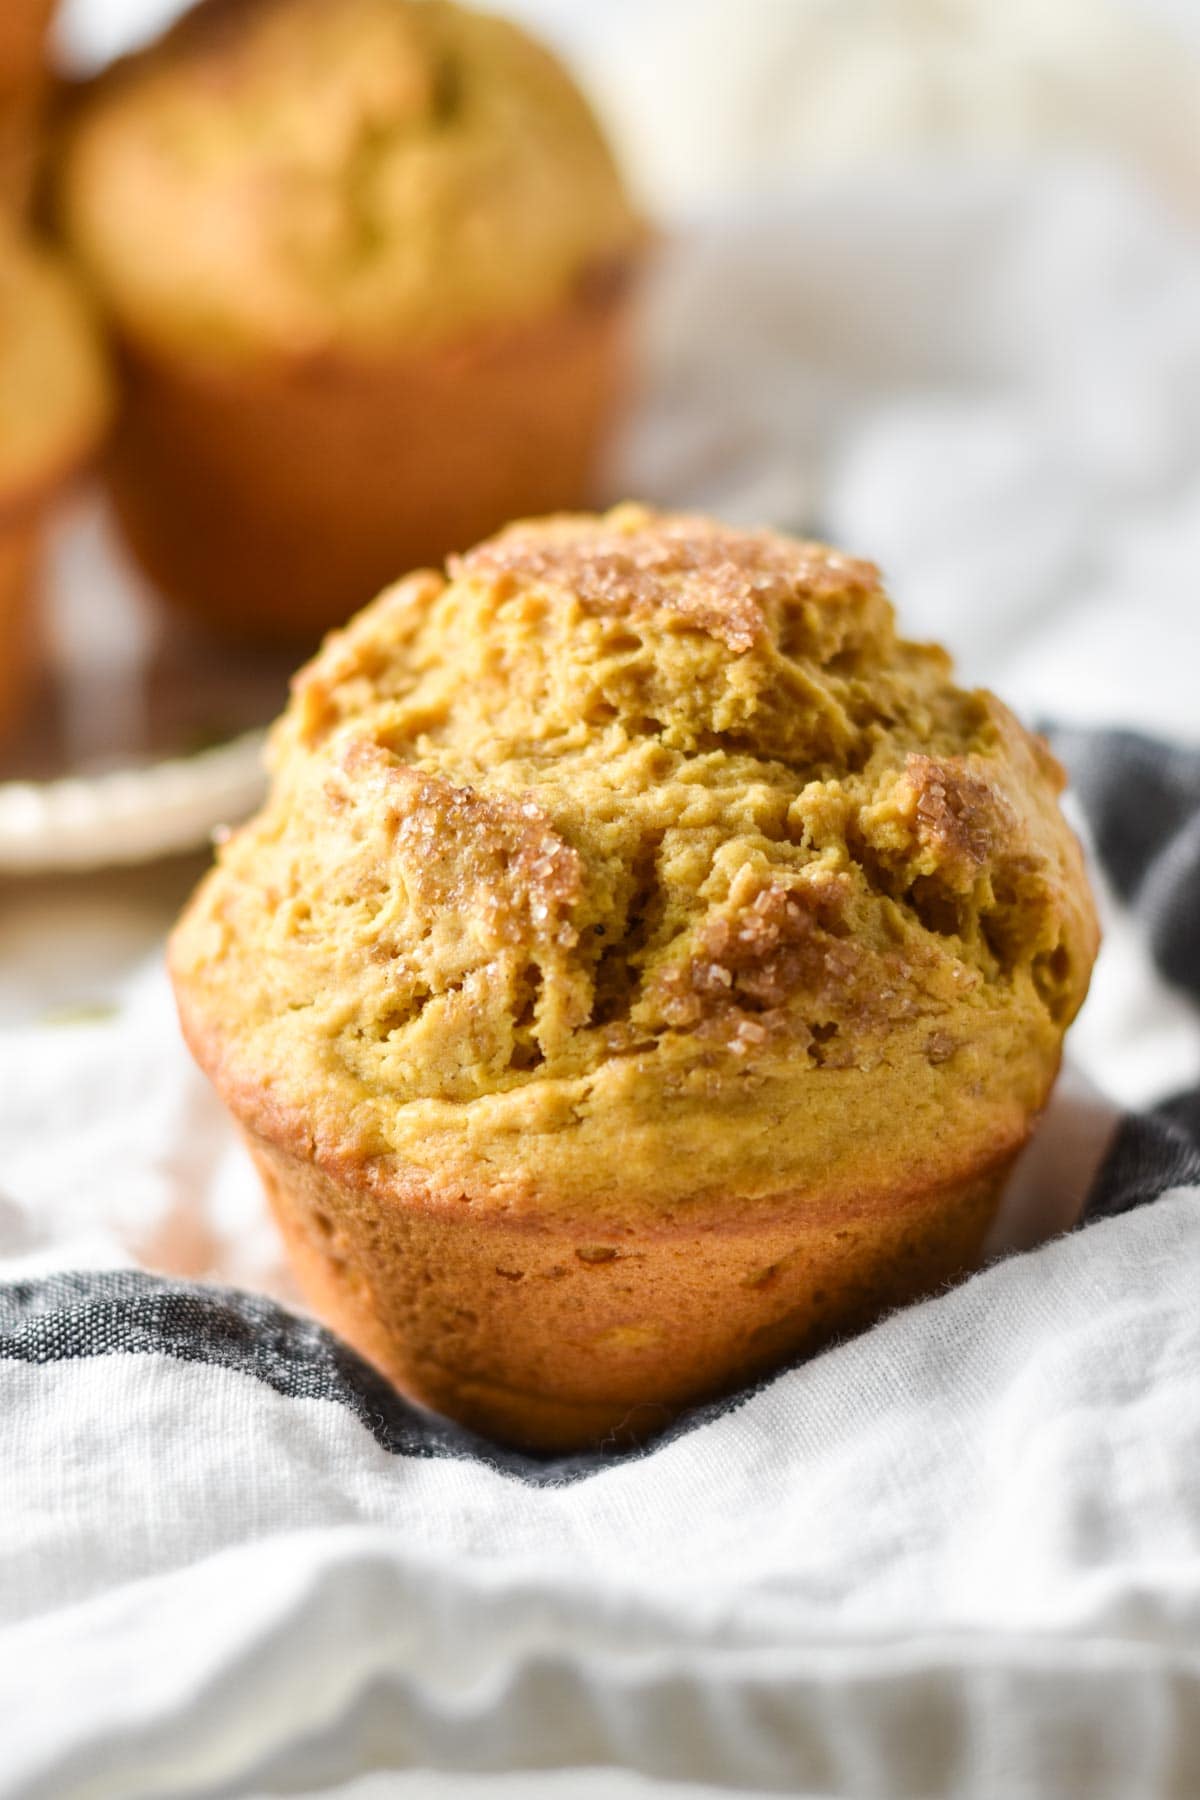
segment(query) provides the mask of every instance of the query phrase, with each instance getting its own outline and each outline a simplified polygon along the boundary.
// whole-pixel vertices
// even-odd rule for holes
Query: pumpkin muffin
[[[435,573],[413,574],[368,608],[301,673],[273,740],[273,789],[261,815],[229,840],[175,933],[170,959],[186,1037],[243,1128],[314,1306],[407,1394],[502,1440],[555,1451],[647,1434],[689,1403],[731,1389],[973,1266],[1008,1171],[1048,1094],[1097,949],[1097,927],[1078,845],[1056,803],[1063,776],[1047,750],[990,693],[958,689],[944,651],[899,639],[876,569],[823,546],[632,507],[516,525]]]
[[[57,0],[4,0],[0,10],[0,204],[19,210],[25,204],[32,186],[36,162],[42,109],[48,86],[46,37]]]
[[[602,135],[583,98],[553,57],[509,22],[433,0],[206,0],[158,45],[120,65],[94,89],[68,135],[59,188],[66,233],[110,315],[124,353],[129,394],[110,464],[113,493],[133,547],[158,586],[207,619],[242,634],[313,639],[406,568],[466,546],[519,511],[580,504],[621,387],[630,277],[642,233]]]
[[[109,417],[110,392],[103,354],[87,308],[60,263],[6,224],[0,224],[0,730],[13,721],[26,688],[32,633],[30,594],[42,518],[47,505],[96,446]]]

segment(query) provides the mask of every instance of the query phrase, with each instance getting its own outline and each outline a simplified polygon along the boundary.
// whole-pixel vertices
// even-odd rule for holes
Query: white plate
[[[197,848],[209,841],[220,826],[236,823],[252,812],[263,794],[263,733],[253,732],[208,751],[139,768],[39,782],[0,782],[0,871],[11,873],[47,872],[142,862]]]
[[[121,552],[100,499],[87,495],[55,525],[48,547],[40,613],[42,645],[38,690],[19,735],[0,744],[0,873],[32,873],[136,863],[203,847],[219,827],[237,823],[253,810],[263,795],[263,730],[284,704],[293,657],[240,651],[212,642],[175,621],[145,588]]]

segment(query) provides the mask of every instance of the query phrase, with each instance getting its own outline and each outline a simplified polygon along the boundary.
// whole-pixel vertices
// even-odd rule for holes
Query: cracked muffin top
[[[552,56],[511,23],[438,0],[205,0],[158,44],[119,65],[92,88],[67,142],[60,188],[64,221],[77,253],[120,323],[149,345],[221,358],[434,346],[484,328],[535,319],[623,262],[639,237],[639,227],[600,129],[574,83]]]
[[[0,221],[0,513],[27,505],[72,472],[95,448],[108,422],[112,398],[106,361],[98,332],[77,289],[57,260],[18,232],[14,225]]]
[[[237,1113],[267,1135],[299,1136],[317,1158],[403,1177],[434,1200],[484,1188],[503,1206],[670,1210],[703,1193],[765,1198],[806,1185],[815,1195],[882,1177],[917,1188],[1012,1154],[1054,1079],[1063,1033],[1085,994],[1098,936],[1078,845],[1057,807],[1063,777],[1049,752],[990,693],[957,688],[944,651],[900,639],[876,569],[821,545],[626,505],[603,517],[562,517],[516,525],[437,572],[413,574],[368,608],[301,673],[273,741],[273,791],[260,817],[231,838],[177,931],[171,956],[186,1032]]]

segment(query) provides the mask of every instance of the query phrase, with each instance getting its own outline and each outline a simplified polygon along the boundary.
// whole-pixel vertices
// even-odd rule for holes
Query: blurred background
[[[632,495],[824,536],[881,564],[908,634],[946,641],[967,680],[996,688],[1030,721],[1058,729],[1118,727],[1200,742],[1200,11],[1187,0],[612,0],[513,0],[503,9],[558,50],[593,101],[657,240],[637,309],[635,381],[597,480],[598,499]],[[44,603],[50,674],[31,721],[0,755],[0,1000],[15,1072],[0,1106],[11,1188],[63,1211],[64,1163],[113,1196],[105,1226],[144,1260],[175,1263],[265,1281],[273,1240],[255,1263],[243,1222],[258,1201],[207,1096],[183,1077],[160,960],[162,934],[203,862],[210,827],[251,807],[260,788],[256,729],[278,705],[294,655],[252,655],[182,633],[129,561],[94,490],[83,489],[55,515],[47,547]],[[1103,960],[1074,1051],[1127,1104],[1153,1099],[1165,1050],[1182,1083],[1200,1074],[1195,1026],[1144,961],[1134,988],[1108,981]],[[62,67],[83,76],[153,37],[182,8],[168,0],[66,0],[54,32]],[[30,1148],[28,1125],[66,1078],[93,1094],[51,1171]],[[193,1250],[180,1257],[180,1190],[187,1190]]]
[[[600,8],[575,0],[514,0],[500,9],[558,48],[591,92],[645,198],[658,213],[675,216],[846,167],[870,168],[909,155],[1024,154],[1058,150],[1131,165],[1196,204],[1199,15],[1191,0],[1013,0],[1000,7],[983,0],[747,0],[735,7],[718,0],[611,0]],[[183,0],[67,0],[58,29],[62,54],[73,68],[89,71],[148,41],[186,8]]]

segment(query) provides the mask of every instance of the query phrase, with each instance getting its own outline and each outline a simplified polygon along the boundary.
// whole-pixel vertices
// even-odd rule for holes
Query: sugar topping
[[[518,581],[567,588],[587,610],[632,618],[665,612],[725,643],[734,654],[747,652],[770,633],[772,613],[790,603],[878,591],[880,575],[872,563],[847,557],[819,543],[790,539],[765,531],[739,531],[686,515],[663,519],[628,508],[585,528],[576,522],[518,526],[481,545],[449,565],[452,576],[515,577]]]

